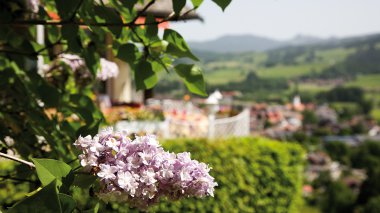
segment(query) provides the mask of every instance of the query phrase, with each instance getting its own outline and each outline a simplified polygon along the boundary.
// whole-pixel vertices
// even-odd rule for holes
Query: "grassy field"
[[[345,86],[354,86],[369,90],[376,89],[380,90],[380,74],[369,74],[371,75],[366,75],[358,76],[356,80],[346,83]]]
[[[356,50],[353,48],[334,48],[336,49],[332,49],[320,51],[316,51],[316,55],[324,60],[332,60],[335,62],[341,61],[343,60],[349,55],[355,52]]]
[[[376,120],[380,122],[380,109],[378,108],[376,108],[371,111],[371,116]]]
[[[267,68],[259,68],[257,72],[258,76],[265,78],[284,78],[288,79],[300,76],[309,73],[313,70],[317,72],[322,70],[323,68],[327,67],[327,64],[319,63],[311,63],[307,64],[287,65],[278,65],[273,67]]]
[[[272,67],[267,67],[263,66],[268,56],[264,53],[250,53],[244,54],[239,57],[225,58],[219,61],[215,61],[208,63],[204,66],[207,80],[212,84],[220,84],[227,83],[231,81],[235,82],[243,79],[248,72],[255,71],[257,75],[263,78],[282,78],[289,79],[307,74],[313,71],[315,72],[319,72],[335,63],[343,60],[350,54],[354,52],[354,49],[335,48],[337,49],[324,50],[320,50],[315,53],[316,56],[313,62],[306,62],[307,53],[301,55],[296,58],[297,64],[289,65],[278,64]]]
[[[305,92],[309,93],[314,94],[325,91],[327,91],[333,88],[333,85],[323,85],[323,86],[315,84],[309,83],[301,83],[303,82],[297,84],[299,85],[294,84],[296,83],[291,83],[289,91],[295,91],[296,87],[297,85],[300,92]]]
[[[211,85],[220,84],[226,84],[230,82],[236,82],[244,80],[248,72],[242,69],[230,69],[226,68],[228,69],[222,69],[217,71],[209,72],[205,72],[205,79],[208,84],[213,84]]]

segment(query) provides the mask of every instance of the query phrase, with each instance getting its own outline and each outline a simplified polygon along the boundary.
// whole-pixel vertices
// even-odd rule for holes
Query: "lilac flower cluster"
[[[103,58],[101,58],[100,61],[100,70],[98,70],[97,75],[97,79],[104,81],[110,78],[118,77],[119,71],[117,64],[113,62],[107,60]]]
[[[29,0],[25,3],[27,3],[27,6],[31,12],[36,13],[38,13],[39,9],[39,7],[40,1],[38,0]]]
[[[100,68],[97,72],[97,79],[104,81],[110,78],[112,78],[116,77],[119,73],[119,69],[116,63],[107,60],[101,57],[100,62]],[[77,55],[69,54],[62,54],[58,57],[61,62],[62,62],[69,66],[72,71],[74,72],[78,72],[82,71],[81,73],[85,72],[89,73],[89,71],[83,59]]]
[[[87,69],[86,65],[83,59],[77,55],[71,54],[60,54],[59,56],[59,60],[69,66],[72,71],[77,71],[80,69]]]
[[[166,152],[159,144],[155,136],[151,135],[137,137],[133,140],[127,137],[126,133],[122,132],[113,132],[113,128],[107,128],[92,138],[91,136],[79,137],[74,144],[78,148],[84,152],[79,156],[82,166],[91,171],[95,172],[100,179],[101,190],[97,193],[99,198],[105,201],[127,202],[131,206],[145,209],[151,205],[158,202],[161,197],[167,197],[171,199],[178,199],[184,197],[196,197],[213,196],[214,188],[217,184],[212,176],[209,175],[210,168],[205,164],[191,159],[190,154],[186,152],[177,154]]]

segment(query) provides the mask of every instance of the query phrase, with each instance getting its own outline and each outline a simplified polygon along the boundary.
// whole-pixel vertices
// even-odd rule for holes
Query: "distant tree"
[[[333,182],[327,187],[325,192],[322,196],[321,205],[323,212],[328,213],[349,213],[353,212],[355,201],[355,196],[351,189],[343,183],[338,181],[339,182]]]
[[[322,171],[321,173],[320,171],[318,178],[315,179],[312,184],[314,188],[321,188],[328,187],[332,182],[331,176],[329,171]]]
[[[329,142],[324,145],[326,151],[332,159],[337,161],[346,165],[350,165],[351,164],[350,160],[351,150],[350,152],[350,147],[344,143],[340,142]]]
[[[304,110],[302,114],[303,116],[303,124],[309,124],[313,125],[318,123],[318,119],[317,116],[314,111],[309,110],[305,110],[305,112]]]
[[[380,170],[378,166],[376,169],[368,171],[367,176],[367,178],[363,183],[361,187],[357,202],[359,204],[364,204],[370,201],[372,198],[380,196]]]
[[[353,135],[354,134],[360,134],[365,133],[365,129],[366,130],[363,124],[363,123],[360,122],[356,124],[351,127]]]
[[[371,111],[373,107],[373,102],[365,100],[364,100],[360,102],[360,106],[364,114],[368,115]]]
[[[365,205],[363,210],[365,210],[362,212],[369,213],[379,213],[380,211],[380,196],[378,196],[371,198]]]
[[[322,101],[333,102],[349,102],[362,103],[364,99],[364,92],[361,88],[355,87],[348,87],[350,88],[342,87],[338,87],[326,92],[322,92],[318,94],[317,93],[317,98]]]
[[[362,144],[354,149],[352,149],[351,160],[352,166],[355,168],[362,168],[366,169],[368,173],[369,173],[375,170],[380,167],[380,143],[378,142],[373,142],[369,141]]]
[[[307,142],[308,138],[308,137],[304,132],[300,131],[296,132],[295,132],[292,137],[292,138],[298,142],[303,143]]]
[[[351,80],[356,77],[356,75],[364,74],[379,73],[380,71],[380,60],[378,60],[380,56],[380,49],[374,47],[374,45],[368,45],[369,41],[365,40],[360,46],[358,43],[352,46],[353,48],[357,48],[357,51],[353,54],[348,56],[345,60],[325,69],[318,73],[307,74],[302,78],[334,79],[344,79]],[[375,38],[376,42],[379,42],[379,37]]]

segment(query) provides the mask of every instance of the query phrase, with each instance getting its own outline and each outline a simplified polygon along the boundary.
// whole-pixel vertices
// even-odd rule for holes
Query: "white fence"
[[[115,124],[114,129],[118,131],[126,130],[128,133],[141,134],[139,133],[148,134],[154,134],[158,136],[158,137],[167,138],[169,137],[168,131],[169,127],[168,126],[168,122],[164,121],[163,122],[157,121],[120,121]]]
[[[241,113],[233,117],[224,118],[220,119],[210,120],[208,137],[211,138],[221,138],[235,136],[245,136],[249,135],[250,131],[250,113],[249,109],[244,109]]]
[[[131,133],[143,133],[155,134],[163,138],[177,138],[181,137],[196,138],[203,138],[207,137],[212,138],[220,138],[231,137],[246,136],[250,134],[250,115],[249,109],[245,109],[238,115],[232,117],[217,119],[209,119],[208,122],[200,121],[174,120],[168,119],[162,122],[138,121],[119,121],[115,126],[115,130],[125,130]]]

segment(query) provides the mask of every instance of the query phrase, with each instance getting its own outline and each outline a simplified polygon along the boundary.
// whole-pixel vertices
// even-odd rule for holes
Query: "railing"
[[[218,119],[214,119],[210,116],[209,120],[193,121],[169,119],[162,122],[146,121],[119,121],[115,126],[115,130],[125,130],[131,133],[142,133],[155,134],[163,138],[177,138],[181,137],[198,138],[203,138],[207,137],[212,138],[222,138],[236,136],[246,136],[250,134],[250,114],[249,109],[245,109],[238,115],[231,117]]]
[[[250,131],[250,125],[249,127],[250,121],[250,114],[249,109],[244,109],[241,113],[233,117],[211,120],[209,122],[209,132],[208,137],[211,138],[221,138],[233,136],[245,136],[249,135]]]

